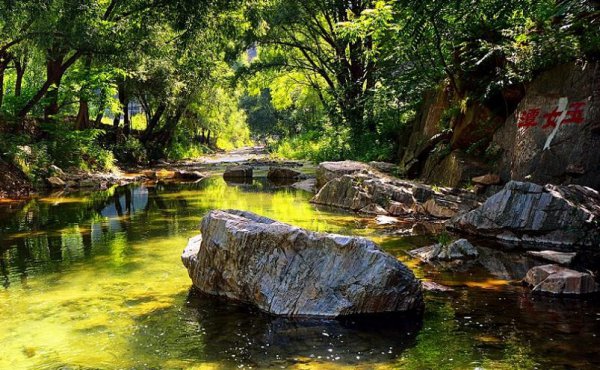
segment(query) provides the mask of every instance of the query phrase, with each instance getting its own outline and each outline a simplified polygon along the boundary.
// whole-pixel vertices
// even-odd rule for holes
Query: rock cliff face
[[[498,168],[503,180],[529,181],[542,184],[577,184],[600,189],[600,121],[600,62],[583,65],[569,64],[560,66],[541,75],[527,88],[527,92],[516,111],[496,133],[492,144],[502,149],[501,158]]]
[[[454,219],[449,223],[449,227],[458,231],[510,241],[516,241],[541,245],[546,244],[565,249],[577,249],[581,247],[597,247],[600,243],[600,194],[593,189],[576,185],[562,186],[549,185],[541,186],[536,184],[511,181],[503,190],[489,198],[478,208]]]
[[[422,310],[423,298],[420,284],[409,269],[392,256],[382,251],[371,241],[361,238],[311,232],[244,211],[212,211],[201,222],[202,237],[193,238],[181,257],[195,286],[203,292],[253,304],[270,313],[288,316],[315,316],[334,317],[345,315]]]
[[[583,65],[572,63],[559,66],[541,74],[522,91],[517,92],[510,88],[503,92],[506,100],[489,103],[490,108],[472,102],[449,118],[447,114],[457,107],[458,101],[443,88],[426,96],[422,109],[414,123],[408,144],[401,152],[401,166],[409,178],[418,178],[425,182],[454,187],[468,184],[471,178],[488,172],[500,174],[503,183],[513,180],[533,182],[543,184],[576,184],[600,189],[600,150],[589,150],[593,148],[600,148],[600,62],[589,62]],[[444,131],[443,126],[450,129]]]

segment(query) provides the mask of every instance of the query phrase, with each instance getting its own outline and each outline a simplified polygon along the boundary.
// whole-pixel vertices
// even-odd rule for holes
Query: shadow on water
[[[423,321],[419,315],[380,315],[334,319],[303,318],[293,319],[272,316],[247,305],[230,302],[220,298],[205,295],[192,288],[188,296],[187,307],[193,310],[204,337],[204,352],[210,362],[222,362],[261,368],[312,362],[328,362],[349,365],[384,363],[392,361],[407,348],[415,345],[415,339]]]

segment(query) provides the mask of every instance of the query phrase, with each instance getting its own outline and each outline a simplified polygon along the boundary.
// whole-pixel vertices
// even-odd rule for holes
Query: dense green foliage
[[[251,1],[193,0],[174,1],[164,0],[0,0],[0,133],[21,138],[2,142],[2,154],[28,168],[47,162],[93,170],[109,169],[115,162],[137,162],[164,157],[176,159],[198,156],[219,147],[225,149],[249,144],[251,135],[264,141],[280,156],[309,158],[315,160],[349,158],[391,160],[426,91],[443,85],[452,92],[456,102],[453,112],[459,112],[474,101],[504,109],[503,92],[530,81],[538,72],[560,63],[577,60],[594,60],[600,58],[600,4],[594,0],[469,0],[416,2],[401,0],[255,0]],[[54,148],[72,147],[77,159],[65,158]],[[131,112],[132,104],[141,108]]]
[[[258,44],[258,58],[242,72],[248,82],[248,95],[255,97],[254,106],[249,110],[251,122],[269,116],[277,122],[270,133],[286,137],[275,146],[280,154],[316,158],[393,159],[399,137],[412,122],[425,92],[445,85],[456,98],[458,112],[475,100],[494,108],[504,109],[508,104],[503,100],[502,91],[519,88],[541,71],[561,63],[577,60],[594,60],[600,56],[600,4],[596,1],[575,0],[469,1],[328,1],[266,1],[248,10],[248,17],[253,23],[249,37]],[[287,132],[279,127],[287,122]]]

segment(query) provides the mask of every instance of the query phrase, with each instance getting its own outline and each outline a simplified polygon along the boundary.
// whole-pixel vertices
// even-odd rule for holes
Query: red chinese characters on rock
[[[538,124],[540,115],[544,118],[543,122],[542,129],[555,128],[559,119],[563,113],[557,106],[551,112],[541,115],[542,112],[540,108],[535,108],[519,112],[517,124],[519,128],[527,128],[536,127]],[[585,112],[584,110],[587,102],[582,101],[578,102],[574,102],[569,105],[567,112],[562,124],[582,124],[585,120]]]

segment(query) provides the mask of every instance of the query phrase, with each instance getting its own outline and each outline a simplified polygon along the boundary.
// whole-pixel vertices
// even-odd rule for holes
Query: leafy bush
[[[50,156],[58,166],[64,168],[73,167],[88,171],[105,171],[110,170],[114,167],[115,159],[113,153],[109,150],[102,148],[99,143],[99,139],[105,132],[99,129],[94,129],[78,131],[74,131],[63,125],[53,123],[41,126],[49,138],[46,141]]]
[[[128,163],[132,164],[141,163],[146,163],[148,160],[148,155],[146,149],[142,143],[136,137],[131,136],[121,143],[116,144],[113,148],[113,152],[117,160],[121,163]]]

